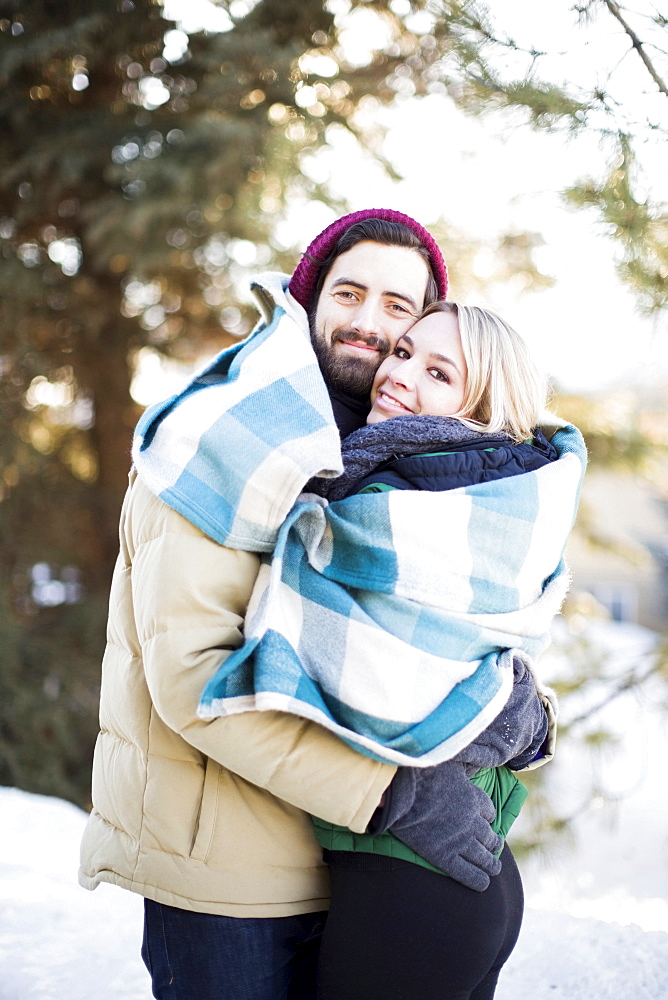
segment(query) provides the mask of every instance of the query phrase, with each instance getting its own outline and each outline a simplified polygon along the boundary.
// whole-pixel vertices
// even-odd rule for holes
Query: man
[[[373,377],[379,365],[395,346],[402,333],[412,326],[425,306],[447,294],[447,272],[439,248],[431,236],[408,217],[395,212],[367,210],[347,216],[328,227],[308,248],[289,283],[289,290],[308,312],[313,345],[330,397],[341,434],[345,436],[365,422]]]
[[[342,435],[365,422],[369,386],[376,368],[429,301],[446,295],[446,269],[434,240],[413,220],[389,210],[368,210],[337,221],[311,244],[287,286],[281,276],[266,276],[254,289],[265,322],[251,339],[202,373],[180,397],[151,412],[143,423],[120,523],[121,549],[112,584],[107,648],[103,665],[99,736],[93,768],[93,810],[83,839],[80,883],[90,890],[105,880],[145,896],[144,959],[152,977],[154,997],[176,1000],[263,1000],[313,997],[318,943],[327,907],[328,879],[308,814],[364,833],[397,769],[362,756],[313,723],[274,711],[203,720],[196,715],[200,693],[229,651],[241,644],[243,618],[258,570],[260,552],[270,549],[272,533],[309,477],[324,468],[336,469],[335,429],[317,366],[297,361],[284,378],[273,379],[272,365],[292,364],[292,351],[311,351],[307,323]],[[313,433],[286,459],[287,446],[275,444],[285,424],[302,424],[301,404],[308,396],[305,414],[315,414]],[[255,406],[253,388],[268,377],[278,405]],[[234,397],[228,413],[217,414],[219,386]],[[199,437],[190,430],[203,411],[212,423]],[[253,516],[261,522],[253,538]]]

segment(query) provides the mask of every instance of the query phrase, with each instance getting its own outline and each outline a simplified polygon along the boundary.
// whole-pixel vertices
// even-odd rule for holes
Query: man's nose
[[[350,324],[352,329],[360,333],[367,334],[376,334],[381,332],[382,324],[382,314],[381,305],[370,297],[367,297],[364,301],[360,302],[357,308]]]

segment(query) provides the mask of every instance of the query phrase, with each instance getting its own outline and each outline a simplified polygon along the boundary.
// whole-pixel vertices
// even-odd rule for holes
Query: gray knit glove
[[[515,654],[513,658],[514,682],[510,697],[497,717],[474,741],[456,755],[454,760],[464,762],[469,776],[482,767],[496,767],[506,764],[513,770],[520,770],[536,756],[546,739],[548,730],[548,718],[531,672],[523,658]]]
[[[495,809],[488,795],[468,778],[465,765],[458,761],[447,761],[436,766],[425,768],[400,767],[391,783],[385,806],[375,813],[368,831],[373,834],[389,831],[408,847],[445,873],[471,889],[482,891],[488,887],[490,878],[501,871],[501,861],[495,856],[501,849],[504,841],[489,826],[495,817]]]
[[[489,797],[468,778],[482,767],[496,767],[505,764],[515,769],[523,768],[539,751],[546,738],[548,726],[547,716],[530,670],[522,657],[515,655],[513,659],[513,688],[507,703],[493,722],[467,747],[452,760],[430,768],[400,767],[386,792],[384,801],[372,818],[368,831],[376,835],[388,830],[422,857],[470,888],[482,891],[489,885],[489,876],[498,874],[502,863],[494,856],[501,848],[503,840],[492,831],[490,824],[495,818],[495,809]]]

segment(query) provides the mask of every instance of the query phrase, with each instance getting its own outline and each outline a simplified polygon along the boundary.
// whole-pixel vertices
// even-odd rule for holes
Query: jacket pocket
[[[207,758],[201,801],[195,829],[190,858],[197,861],[206,862],[208,858],[217,822],[219,804],[221,768],[219,764],[209,758]]]

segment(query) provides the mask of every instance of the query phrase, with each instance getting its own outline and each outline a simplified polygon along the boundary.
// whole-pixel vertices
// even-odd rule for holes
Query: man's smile
[[[376,334],[370,334],[365,336],[357,331],[344,328],[334,332],[332,336],[332,346],[335,350],[340,347],[345,349],[347,353],[354,357],[358,352],[367,356],[372,355],[382,358],[389,354],[390,346],[386,338]]]
[[[346,347],[373,353],[380,353],[380,347],[376,345],[373,345],[361,340],[342,339],[337,342]]]

